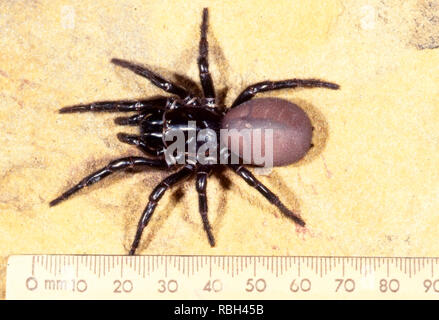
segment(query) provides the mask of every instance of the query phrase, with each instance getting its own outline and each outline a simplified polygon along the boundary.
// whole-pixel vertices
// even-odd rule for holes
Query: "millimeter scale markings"
[[[382,299],[439,299],[439,257],[335,257],[313,256],[228,256],[164,255],[130,256],[100,255],[20,255],[9,257],[7,270],[6,299],[198,299]]]

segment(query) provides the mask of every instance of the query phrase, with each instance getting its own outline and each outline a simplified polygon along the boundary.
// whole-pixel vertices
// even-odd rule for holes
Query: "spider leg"
[[[229,164],[228,166],[236,173],[244,179],[249,185],[253,187],[261,193],[268,201],[274,205],[285,215],[293,220],[297,224],[301,226],[305,226],[305,221],[297,215],[285,207],[283,203],[279,199],[279,198],[257,179],[254,176],[249,170],[240,165]]]
[[[331,89],[339,89],[339,85],[334,83],[327,82],[316,79],[287,79],[289,80],[273,81],[266,81],[257,83],[249,86],[244,90],[240,94],[235,100],[232,105],[232,108],[236,106],[253,98],[257,93],[288,88],[295,88],[299,87],[308,88],[315,88],[317,87]]]
[[[117,65],[130,70],[137,74],[142,76],[148,79],[152,84],[169,93],[174,94],[178,96],[183,99],[192,95],[186,89],[175,84],[170,81],[163,78],[157,74],[146,68],[137,64],[121,59],[114,58],[110,61]]]
[[[117,133],[117,138],[122,142],[130,145],[134,145],[142,151],[152,156],[159,156],[163,153],[163,149],[156,150],[152,148],[151,149],[148,145],[140,136],[127,134],[125,133]]]
[[[208,220],[208,215],[207,217],[208,210],[207,199],[206,195],[207,179],[210,172],[211,172],[211,168],[207,166],[203,166],[197,171],[196,185],[196,189],[198,193],[199,201],[199,211],[202,219],[203,225],[207,235],[211,247],[215,247],[215,241],[214,237],[212,233],[212,229]]]
[[[182,169],[170,175],[160,182],[155,188],[152,192],[149,197],[149,201],[146,207],[143,212],[138,224],[136,234],[129,253],[130,255],[134,255],[139,243],[144,229],[147,225],[159,201],[162,197],[166,190],[167,190],[172,186],[186,178],[191,175],[194,171],[194,165],[185,165]]]
[[[165,107],[167,103],[168,98],[164,97],[156,98],[156,99],[136,101],[109,101],[95,102],[88,104],[84,104],[64,107],[59,110],[60,113],[92,112],[125,112],[140,111],[144,111],[148,109],[156,109]]]
[[[139,125],[144,118],[149,114],[146,113],[140,113],[142,114],[137,114],[133,116],[129,117],[118,117],[114,119],[114,122],[119,125],[124,125],[135,126]]]
[[[93,184],[108,176],[117,171],[123,170],[123,169],[136,167],[141,166],[146,166],[163,168],[167,167],[167,163],[163,160],[155,159],[151,159],[140,157],[125,157],[127,158],[122,158],[111,161],[108,165],[84,178],[77,184],[65,192],[60,196],[50,202],[49,206],[54,206],[65,200],[78,191],[85,187]]]
[[[213,104],[215,103],[215,92],[213,82],[211,75],[209,71],[208,56],[208,43],[207,39],[208,19],[208,9],[204,7],[203,14],[202,23],[200,29],[201,29],[201,33],[199,45],[199,52],[198,63],[200,80],[203,90],[204,96],[208,101],[208,103]]]
[[[124,133],[119,133],[118,132],[117,137],[121,142],[126,143],[130,145],[134,145],[138,147],[142,150],[147,150],[148,148],[145,142],[137,135],[132,135]]]

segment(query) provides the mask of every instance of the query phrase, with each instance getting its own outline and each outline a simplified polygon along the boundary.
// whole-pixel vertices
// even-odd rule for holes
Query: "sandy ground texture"
[[[86,175],[118,157],[140,154],[136,148],[120,143],[115,136],[118,131],[135,132],[135,128],[116,127],[113,114],[58,114],[56,110],[63,106],[94,101],[143,98],[162,93],[143,78],[110,63],[110,58],[117,57],[143,64],[179,82],[198,82],[197,49],[202,7],[210,7],[210,63],[217,90],[228,105],[246,85],[263,80],[293,78],[320,78],[340,84],[341,90],[287,90],[261,95],[281,97],[300,104],[310,116],[315,127],[314,148],[300,163],[276,169],[268,176],[260,176],[261,181],[278,194],[287,206],[300,213],[307,222],[307,232],[298,233],[294,224],[266,202],[264,198],[227,170],[208,180],[209,213],[217,243],[213,250],[208,244],[199,215],[194,180],[189,180],[165,195],[145,232],[138,253],[143,254],[200,254],[437,256],[439,232],[439,48],[439,1],[416,0],[302,1],[157,1],[153,0],[109,1],[30,0],[11,1],[1,0],[0,6],[0,290],[4,296],[6,257],[16,254],[126,254],[133,238],[138,219],[147,201],[148,194],[166,173],[149,170],[139,173],[119,173],[79,193],[70,200],[50,209],[48,202]]]

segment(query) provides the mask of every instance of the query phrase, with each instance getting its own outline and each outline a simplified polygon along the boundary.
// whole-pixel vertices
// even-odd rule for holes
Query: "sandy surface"
[[[198,83],[196,63],[199,25],[203,6],[210,7],[210,60],[216,86],[228,104],[249,84],[267,79],[320,78],[340,84],[341,90],[288,90],[264,95],[281,97],[300,104],[310,116],[316,129],[314,139],[316,147],[300,163],[276,169],[270,176],[259,177],[291,208],[303,216],[308,226],[307,233],[297,233],[294,224],[285,218],[252,189],[228,171],[208,181],[209,212],[218,246],[210,249],[202,227],[193,179],[164,196],[143,237],[139,254],[202,254],[435,256],[438,252],[439,222],[439,49],[439,1],[400,0],[320,1],[103,1],[4,1],[0,3],[0,272],[0,291],[4,290],[6,258],[14,254],[127,254],[137,222],[153,187],[165,174],[151,170],[135,174],[120,173],[84,191],[57,207],[49,208],[48,202],[86,175],[117,157],[140,154],[135,148],[118,142],[116,132],[134,129],[114,126],[112,114],[58,114],[56,110],[63,106],[100,100],[149,97],[161,93],[144,79],[109,63],[115,57],[142,63],[170,78],[179,79],[183,76]]]

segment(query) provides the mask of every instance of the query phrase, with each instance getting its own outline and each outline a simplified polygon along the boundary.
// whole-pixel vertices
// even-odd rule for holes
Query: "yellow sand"
[[[271,176],[259,176],[291,208],[303,216],[308,226],[307,233],[297,233],[294,225],[241,180],[226,170],[221,178],[212,177],[208,182],[209,215],[217,242],[216,248],[210,248],[202,227],[193,179],[165,195],[144,234],[139,254],[204,254],[437,256],[439,231],[439,50],[435,50],[439,28],[431,17],[439,13],[439,2],[414,0],[313,1],[157,1],[145,0],[119,1],[97,0],[80,2],[54,0],[50,1],[0,1],[0,291],[4,291],[6,259],[9,255],[46,253],[67,254],[127,254],[139,216],[153,187],[165,174],[151,171],[135,174],[120,173],[84,191],[57,207],[49,208],[48,202],[86,175],[118,157],[141,154],[135,148],[120,143],[115,136],[118,131],[132,132],[134,128],[121,128],[113,125],[113,114],[81,114],[59,115],[56,110],[62,106],[99,100],[148,97],[162,93],[144,79],[109,63],[113,56],[142,63],[170,78],[177,74],[198,82],[196,60],[202,7],[210,7],[210,60],[217,90],[227,93],[225,102],[230,103],[247,84],[269,79],[320,78],[340,84],[341,90],[286,90],[265,95],[285,98],[301,104],[311,117],[315,128],[315,149],[298,164],[275,169]]]

